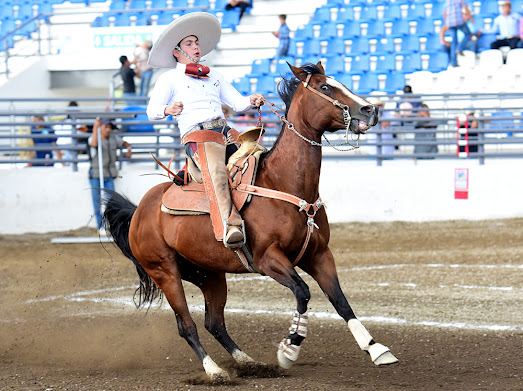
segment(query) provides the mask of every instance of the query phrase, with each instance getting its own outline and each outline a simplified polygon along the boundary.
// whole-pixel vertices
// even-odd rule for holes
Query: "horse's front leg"
[[[275,245],[271,245],[260,259],[259,263],[257,266],[263,273],[271,277],[281,284],[291,289],[297,301],[297,310],[294,315],[288,334],[279,344],[277,355],[279,364],[282,368],[289,369],[298,358],[302,343],[307,334],[307,306],[310,299],[310,294],[308,286],[296,272],[288,259],[280,248]]]
[[[369,354],[373,362],[377,365],[391,364],[398,361],[386,346],[375,342],[371,335],[363,325],[357,318],[342,291],[339,282],[332,253],[328,248],[325,252],[306,262],[300,263],[299,267],[312,276],[317,282],[322,290],[327,296],[338,313],[348,324],[349,328],[361,349]]]

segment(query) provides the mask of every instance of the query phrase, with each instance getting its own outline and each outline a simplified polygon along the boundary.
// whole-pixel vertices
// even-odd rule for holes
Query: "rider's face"
[[[197,36],[188,36],[183,39],[179,44],[180,48],[192,58],[197,61],[199,61],[201,57],[201,52],[199,42]],[[177,58],[178,62],[186,64],[192,62],[191,60],[186,57],[176,49],[173,50],[173,55]]]

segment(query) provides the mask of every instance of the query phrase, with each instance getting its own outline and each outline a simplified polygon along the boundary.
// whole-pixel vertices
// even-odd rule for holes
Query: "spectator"
[[[415,144],[414,153],[417,154],[433,154],[438,153],[438,147],[437,143],[436,132],[416,132],[414,139],[417,142],[423,142],[426,144]],[[425,119],[430,118],[430,113],[426,104],[421,104],[417,117],[421,119],[417,121],[415,127],[417,129],[437,129],[437,124],[431,121]],[[417,157],[420,159],[432,159],[435,157]]]
[[[454,67],[458,67],[457,58],[457,53],[462,53],[465,48],[465,46],[471,37],[470,31],[465,19],[466,16],[473,21],[471,13],[465,0],[446,0],[443,15],[445,23],[452,38],[450,50],[450,65]],[[457,34],[458,30],[462,31],[464,35],[463,39],[458,44]]]
[[[97,222],[97,227],[102,235],[103,232],[102,225],[102,220],[100,210],[100,195],[101,191],[100,171],[98,153],[98,128],[100,128],[101,139],[103,178],[103,189],[114,190],[114,178],[116,178],[118,171],[116,166],[117,154],[117,150],[123,147],[127,148],[126,157],[130,158],[132,154],[131,145],[123,140],[120,136],[114,135],[112,132],[116,127],[112,121],[106,118],[102,120],[98,118],[94,123],[92,136],[88,140],[91,150],[91,167],[89,171],[89,177],[91,188],[93,205]]]
[[[35,158],[39,160],[46,160],[53,159],[53,150],[56,145],[57,139],[52,128],[44,125],[33,125],[31,128],[31,135],[48,135],[48,137],[37,138],[33,138],[33,143],[35,147],[48,147],[48,149],[40,150],[35,151]],[[34,163],[28,165],[32,166],[52,166],[55,164],[52,162]],[[45,122],[44,116],[33,116],[32,121],[36,123],[41,122]],[[60,150],[55,150],[58,159],[62,159],[62,154]]]
[[[464,50],[468,50],[474,52],[476,55],[478,52],[478,40],[482,32],[479,30],[474,32],[474,24],[470,21],[467,23],[471,32],[471,38],[466,44]],[[449,64],[450,62],[451,40],[451,37],[448,41],[446,38],[446,34],[448,31],[448,27],[445,25],[443,25],[440,31],[440,41],[442,45],[441,51],[446,52],[449,56]],[[460,34],[461,33],[459,30],[458,35],[458,39]]]
[[[148,95],[151,81],[153,73],[153,69],[148,63],[149,54],[152,47],[152,41],[146,40],[139,46],[137,46],[134,53],[135,57],[133,61],[141,77],[140,90],[139,95],[145,97],[149,96]]]
[[[479,134],[476,132],[470,132],[470,129],[477,129],[479,126],[479,121],[475,117],[474,112],[469,112],[465,117],[464,121],[460,119],[460,128],[462,129],[467,127],[469,130],[467,131],[468,137],[468,141],[479,141]],[[477,153],[479,148],[477,144],[473,145],[469,145],[469,153]],[[459,146],[459,152],[466,152],[465,146]],[[460,133],[460,140],[465,140],[465,135]]]
[[[510,1],[504,1],[502,5],[502,13],[495,18],[489,33],[495,33],[501,36],[497,40],[491,43],[491,49],[498,49],[503,46],[508,46],[512,49],[516,48],[520,42],[520,18],[518,14],[512,12]]]
[[[247,8],[251,7],[251,1],[249,0],[229,0],[228,4],[224,8],[229,11],[235,8],[240,8],[240,13],[239,17],[240,21]]]
[[[134,77],[141,77],[138,69],[136,73],[131,67],[130,68],[131,63],[126,56],[120,56],[119,60],[121,64],[120,73],[123,83],[123,97],[125,98],[136,97],[136,89],[135,84]],[[129,106],[137,103],[133,100],[126,100],[126,104]]]
[[[289,48],[290,42],[290,30],[286,23],[286,15],[282,14],[283,15],[279,15],[280,27],[278,31],[274,31],[273,34],[275,37],[279,38],[279,44],[277,49],[276,58],[277,59],[281,57],[287,56]]]
[[[54,126],[53,128],[55,133],[57,137],[57,145],[62,147],[69,146],[78,142],[71,137],[70,136],[73,129],[71,123],[71,114],[69,114],[65,117],[57,117],[52,120],[58,120],[63,123]],[[68,107],[67,111],[72,112],[77,111],[78,103],[75,101],[71,101],[68,103]],[[70,150],[62,150],[63,158],[68,160],[72,158],[72,154]],[[64,161],[64,165],[68,165],[68,163]]]

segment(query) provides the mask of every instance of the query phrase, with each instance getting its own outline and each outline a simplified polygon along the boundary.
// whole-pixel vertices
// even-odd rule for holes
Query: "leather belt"
[[[219,127],[223,127],[227,125],[227,121],[224,119],[220,118],[216,118],[212,120],[199,123],[189,129],[187,133],[199,130],[208,130]]]

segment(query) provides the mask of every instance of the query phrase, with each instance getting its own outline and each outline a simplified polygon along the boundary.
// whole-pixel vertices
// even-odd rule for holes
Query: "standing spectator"
[[[33,143],[35,147],[46,147],[49,149],[39,150],[35,151],[35,158],[41,160],[53,159],[53,150],[56,145],[57,138],[55,136],[53,129],[47,126],[43,125],[33,125],[31,128],[31,135],[48,135],[48,137],[43,137],[33,138]],[[54,163],[50,162],[36,163],[28,164],[31,166],[53,166]],[[33,116],[32,121],[36,123],[41,122],[45,122],[44,116]],[[62,154],[60,150],[55,150],[56,154],[59,159],[62,159]]]
[[[148,95],[151,81],[153,73],[153,69],[148,63],[149,54],[152,47],[152,41],[146,40],[139,46],[137,46],[134,53],[135,57],[133,61],[141,77],[140,90],[139,95],[145,97],[149,96]]]
[[[520,42],[520,17],[517,13],[512,13],[511,4],[510,0],[502,3],[502,13],[495,18],[492,26],[488,33],[497,33],[500,37],[495,41],[491,43],[491,49],[498,49],[503,46],[508,46],[512,49],[516,48]]]
[[[276,59],[282,57],[287,56],[289,48],[290,42],[290,30],[286,23],[286,15],[282,14],[283,15],[279,15],[280,27],[278,31],[274,31],[273,34],[275,37],[279,38],[279,45],[277,49]]]
[[[240,13],[239,17],[240,21],[247,8],[251,7],[251,1],[249,0],[229,0],[228,4],[224,8],[229,11],[233,9],[239,7],[240,9]]]
[[[431,154],[438,153],[438,147],[437,143],[436,132],[416,132],[414,139],[417,142],[423,142],[427,144],[416,144],[414,150],[414,154]],[[415,129],[437,129],[437,124],[432,121],[426,120],[430,117],[430,113],[426,104],[421,104],[420,109],[417,116],[420,119],[416,122]],[[417,157],[420,159],[432,159],[435,157]]]
[[[138,69],[136,73],[131,67],[130,68],[131,63],[126,56],[120,56],[119,60],[121,64],[120,73],[123,83],[123,98],[136,97],[136,89],[135,84],[134,77],[141,77]],[[137,103],[133,100],[126,100],[126,104],[129,106]]]
[[[445,23],[452,38],[450,50],[450,65],[454,67],[458,67],[457,58],[457,53],[462,53],[465,48],[465,46],[471,37],[471,33],[464,17],[464,15],[468,16],[473,21],[471,13],[465,0],[446,0],[443,15]],[[458,44],[457,34],[458,30],[462,31],[464,35],[463,39]]]
[[[470,129],[477,129],[479,126],[479,121],[475,117],[475,112],[469,112],[465,117],[465,121],[460,121],[460,128],[468,128],[467,135],[468,133],[468,141],[479,141],[479,134],[476,132],[471,132]],[[480,147],[476,144],[474,145],[469,145],[469,153],[477,153]],[[466,152],[465,146],[459,146],[459,152]],[[465,139],[465,135],[460,133],[460,139],[463,140]]]
[[[97,118],[94,124],[92,136],[88,140],[91,150],[91,167],[89,171],[89,177],[91,188],[93,205],[97,221],[97,228],[100,229],[100,233],[103,234],[101,213],[100,212],[100,171],[98,153],[98,128],[100,128],[102,157],[103,177],[103,189],[114,190],[114,178],[116,178],[118,171],[116,166],[117,154],[117,150],[123,147],[127,148],[126,157],[130,158],[132,154],[131,145],[123,140],[120,136],[114,135],[111,131],[117,127],[108,118],[102,119]]]

